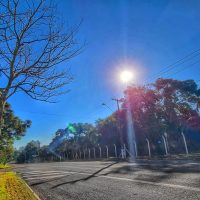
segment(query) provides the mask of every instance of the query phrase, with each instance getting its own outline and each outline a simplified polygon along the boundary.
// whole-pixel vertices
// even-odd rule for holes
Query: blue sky
[[[33,100],[23,94],[18,94],[12,97],[9,101],[16,114],[23,119],[28,119],[32,120],[32,126],[27,132],[26,136],[19,141],[15,142],[15,148],[21,146],[32,140],[40,140],[42,144],[48,144],[53,136],[56,130],[60,128],[65,128],[68,123],[73,122],[93,122],[99,118],[103,118],[109,115],[110,111],[101,105],[103,101],[113,109],[117,108],[115,104],[110,98],[122,96],[124,87],[119,80],[119,72],[126,68],[136,72],[135,84],[142,84],[151,82],[159,77],[170,77],[180,79],[189,79],[200,80],[200,76],[199,69],[200,61],[198,56],[178,66],[174,66],[174,69],[164,74],[158,72],[168,66],[192,52],[200,48],[200,28],[199,24],[200,18],[200,1],[192,0],[174,0],[170,1],[160,0],[85,0],[69,0],[63,1],[55,0],[58,4],[58,10],[66,25],[78,24],[83,19],[77,38],[80,43],[87,42],[84,52],[69,62],[65,63],[71,70],[71,72],[74,76],[74,80],[68,87],[71,91],[67,94],[59,97],[57,104],[50,104]]]

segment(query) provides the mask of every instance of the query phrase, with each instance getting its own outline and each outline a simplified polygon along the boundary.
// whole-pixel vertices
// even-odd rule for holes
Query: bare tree
[[[75,56],[80,52],[80,48],[77,45],[74,36],[78,27],[71,29],[65,29],[55,16],[55,6],[48,1],[42,0],[2,0],[0,3],[0,135],[3,122],[3,115],[5,103],[11,96],[18,92],[23,92],[34,99],[48,102],[52,101],[52,97],[62,94],[66,91],[65,85],[69,83],[72,79],[67,68],[60,65],[65,61],[69,60]]]

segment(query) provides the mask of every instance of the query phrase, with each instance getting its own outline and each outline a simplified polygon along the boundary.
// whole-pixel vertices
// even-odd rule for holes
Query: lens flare
[[[137,152],[136,140],[135,136],[134,123],[132,115],[130,109],[130,105],[128,101],[127,110],[127,131],[128,143],[129,149],[130,161],[135,161],[136,156]]]

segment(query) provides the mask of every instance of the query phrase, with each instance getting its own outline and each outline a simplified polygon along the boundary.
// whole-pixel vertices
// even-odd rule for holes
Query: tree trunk
[[[3,115],[5,107],[5,101],[1,99],[0,102],[0,138],[1,140],[2,133],[3,123],[4,125]]]

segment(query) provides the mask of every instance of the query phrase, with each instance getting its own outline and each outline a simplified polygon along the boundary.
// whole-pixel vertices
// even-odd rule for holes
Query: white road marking
[[[41,171],[33,171],[21,173],[22,174],[26,176],[24,176],[27,180],[42,179],[49,179],[53,178],[62,177],[66,176],[66,174],[72,174],[88,175],[90,176],[94,174],[85,172],[69,171],[43,171],[45,170],[43,167]],[[161,183],[149,181],[132,179],[128,178],[119,177],[107,175],[107,176],[99,174],[97,174],[93,176],[100,178],[104,178],[122,181],[126,181],[144,184],[148,184],[150,185],[166,187],[178,189],[188,190],[198,192],[200,192],[200,188],[187,186],[174,184],[166,183]],[[136,166],[137,168],[137,163],[124,163],[119,165],[117,164],[111,168],[117,168],[123,166]],[[71,166],[67,164],[65,165],[67,166],[60,166],[60,169],[63,169],[63,167],[82,168],[83,166],[84,165]],[[182,163],[181,165],[189,166],[194,165],[199,165],[199,163],[194,163],[190,162],[192,163]],[[170,165],[175,167],[181,166],[173,162],[173,164],[168,164],[170,167]],[[100,167],[95,166],[90,169],[99,168],[100,170]],[[144,165],[149,165],[145,163],[144,164],[140,163],[139,166]],[[107,169],[105,169],[104,172],[107,171]],[[110,163],[105,163],[108,164],[112,164]],[[156,163],[155,166],[157,166]]]
[[[31,171],[29,172],[23,172],[23,174],[27,174],[40,173],[45,173],[58,172],[64,172],[62,171]]]
[[[160,186],[173,188],[180,189],[188,190],[198,192],[200,192],[200,188],[186,186],[173,184],[165,183],[159,183],[148,181],[139,180],[126,178],[112,176],[98,175],[94,175],[95,177],[102,178],[112,179],[117,180],[126,181],[138,183],[147,184],[156,186]],[[76,174],[86,175],[90,175],[90,176],[94,174],[88,173],[76,172]]]
[[[52,175],[44,177],[43,176],[41,177],[42,176],[34,177],[27,177],[25,178],[24,176],[24,179],[29,180],[34,180],[38,179],[36,180],[46,179],[50,179],[60,177],[65,177],[66,175],[67,174],[75,174],[73,173],[66,173],[64,174],[56,175]]]
[[[149,181],[138,180],[134,179],[123,178],[110,176],[98,176],[96,177],[101,177],[111,179],[120,180],[134,182],[138,183],[147,184],[158,186],[162,186],[167,187],[179,189],[189,190],[191,191],[200,192],[200,188],[186,186],[180,185],[171,184],[167,183],[157,183]]]
[[[22,176],[25,178],[38,177],[43,177],[56,175],[55,176],[57,175],[66,174],[72,174],[68,172],[61,172],[63,173],[57,172],[59,173],[47,173],[43,174],[45,173],[39,174],[25,175],[23,174]]]
[[[22,174],[31,175],[36,175],[40,174],[43,175],[41,174],[55,173],[63,173],[66,171],[36,171],[38,172],[34,171],[30,171],[32,172],[22,172]]]

